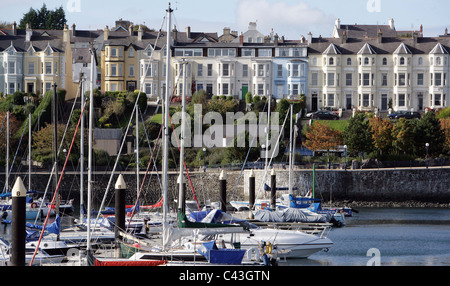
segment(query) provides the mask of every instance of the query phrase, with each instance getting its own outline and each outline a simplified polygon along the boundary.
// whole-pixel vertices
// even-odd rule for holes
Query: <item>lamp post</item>
[[[428,170],[428,163],[429,165],[428,158],[429,144],[430,143],[426,143],[425,145],[426,149],[426,167]]]
[[[203,148],[203,152],[204,166],[204,171],[206,171],[206,159],[205,158],[206,148]]]
[[[348,169],[347,168],[347,145],[344,145],[344,151],[345,159],[344,170]]]

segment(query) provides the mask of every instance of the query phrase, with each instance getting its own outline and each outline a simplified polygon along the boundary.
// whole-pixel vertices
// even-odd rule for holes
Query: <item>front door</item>
[[[245,97],[248,91],[248,84],[242,84],[242,95],[241,99],[244,100],[245,100]]]
[[[283,98],[283,87],[285,86],[281,85],[277,85],[277,98]]]
[[[27,86],[27,93],[33,93],[34,91],[34,83],[28,83]]]
[[[382,94],[381,97],[381,110],[387,110],[388,108],[388,103],[387,94]]]
[[[312,94],[311,103],[311,111],[317,111],[318,109],[318,97],[316,93],[314,93]]]

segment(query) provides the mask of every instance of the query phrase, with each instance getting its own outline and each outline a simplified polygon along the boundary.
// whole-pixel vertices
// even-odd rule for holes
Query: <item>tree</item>
[[[445,138],[445,134],[441,127],[440,121],[436,117],[434,112],[427,112],[417,123],[414,129],[415,154],[417,157],[421,157],[425,156],[426,150],[425,144],[429,143],[428,153],[432,156],[437,156],[441,154],[444,146]]]
[[[379,117],[373,117],[369,119],[369,123],[372,135],[373,143],[375,148],[378,149],[379,155],[384,154],[388,154],[392,147],[394,141],[393,132],[394,126],[392,122],[386,119],[383,119]]]
[[[369,126],[369,122],[365,120],[365,115],[362,113],[356,113],[354,117],[349,120],[348,126],[344,129],[343,136],[343,142],[348,148],[348,152],[353,155],[359,153],[370,152],[373,150],[372,135]]]
[[[329,162],[329,151],[336,148],[336,146],[341,145],[343,141],[342,138],[342,132],[336,129],[332,129],[327,125],[316,121],[314,124],[307,128],[305,138],[306,136],[305,146],[312,151],[325,150],[327,151],[328,160]]]
[[[400,118],[400,120],[396,123],[392,132],[394,140],[393,145],[398,151],[404,154],[413,154],[414,148],[414,125],[415,121],[411,120],[408,120],[404,118]]]
[[[29,12],[25,13],[19,23],[19,28],[25,29],[27,24],[30,24],[30,29],[51,29],[60,30],[64,29],[64,26],[67,22],[64,10],[62,6],[53,10],[48,10],[44,2],[42,7],[38,10],[30,8]]]

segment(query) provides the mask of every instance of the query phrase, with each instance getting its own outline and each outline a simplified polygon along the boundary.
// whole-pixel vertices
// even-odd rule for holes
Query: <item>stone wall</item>
[[[450,203],[450,168],[407,168],[401,169],[335,170],[315,170],[315,197],[335,201],[382,201],[386,202],[413,201],[444,203]],[[219,182],[220,170],[210,169],[205,172],[191,172],[190,177],[197,199],[202,203],[209,200],[213,202],[219,200]],[[250,171],[246,169],[240,177],[240,171],[227,171],[227,201],[248,199],[248,179]],[[99,206],[104,196],[107,185],[111,181],[106,201],[109,205],[114,205],[114,185],[119,174],[115,174],[110,180],[110,172],[98,172],[93,175],[94,182],[92,191],[94,200],[94,206]],[[151,204],[157,202],[162,196],[160,184],[161,177],[154,174],[148,174],[141,195],[145,204]],[[80,179],[78,173],[66,173],[60,187],[62,199],[73,198],[75,204],[79,204]],[[294,170],[293,177],[294,194],[304,194],[312,188],[313,170]],[[134,204],[136,200],[136,175],[132,172],[122,172],[127,185],[126,204]],[[50,175],[46,173],[39,173],[32,176],[32,188],[41,192],[45,191]],[[178,197],[177,173],[169,173],[169,180],[168,201],[171,202]],[[277,187],[288,187],[290,173],[286,170],[276,170]],[[256,181],[256,193],[263,194],[264,190],[262,183],[264,176],[264,170],[254,170]],[[190,182],[186,177],[187,199],[193,199],[193,194]],[[26,187],[28,186],[27,174],[22,174],[22,178]],[[12,188],[17,174],[13,174],[13,178],[9,180]],[[270,187],[270,171],[266,178],[266,182]],[[85,195],[87,194],[87,175],[85,175]],[[143,173],[140,178],[141,183],[145,176]]]

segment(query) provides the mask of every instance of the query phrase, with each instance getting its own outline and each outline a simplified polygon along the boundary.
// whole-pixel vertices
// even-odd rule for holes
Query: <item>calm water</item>
[[[322,251],[311,256],[307,259],[288,260],[280,264],[290,266],[296,265],[315,266],[365,266],[369,262],[376,260],[383,266],[450,266],[450,209],[418,208],[361,208],[352,217],[346,218],[346,226],[341,228],[335,228],[329,233],[329,237],[334,243],[333,247],[327,252]],[[10,240],[10,226],[0,225],[0,237]],[[367,253],[371,249],[376,249],[380,256],[374,256],[373,252]],[[70,218],[63,217],[63,221]]]
[[[333,247],[327,252],[318,252],[307,259],[291,260],[282,263],[282,265],[309,265],[314,266],[318,265],[337,266],[364,266],[378,260],[380,266],[450,266],[450,209],[418,208],[360,208],[358,213],[346,219],[346,226],[342,228],[335,228],[330,232],[329,237],[334,243]]]

